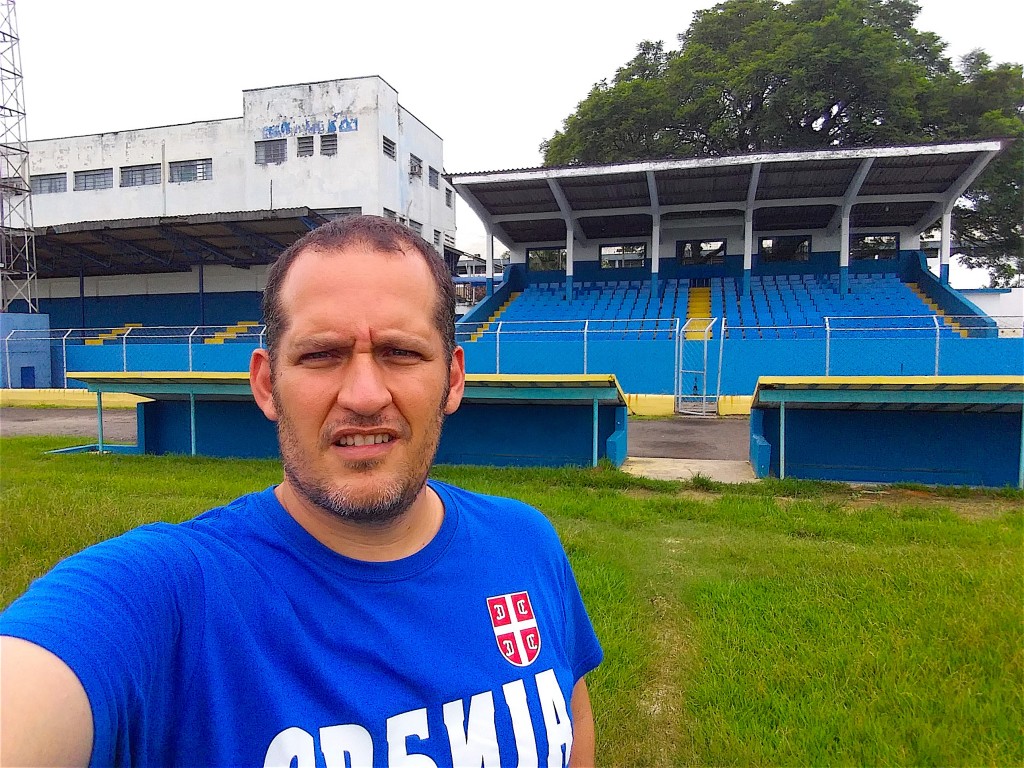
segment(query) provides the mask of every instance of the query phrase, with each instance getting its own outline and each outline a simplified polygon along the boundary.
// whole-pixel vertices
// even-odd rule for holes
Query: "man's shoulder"
[[[107,568],[116,560],[132,571],[148,570],[181,572],[182,567],[199,566],[204,553],[217,549],[219,542],[230,543],[248,523],[253,505],[258,503],[259,494],[248,494],[221,506],[211,508],[182,523],[154,522],[142,525],[117,536],[98,543],[67,559],[78,566]]]
[[[446,496],[457,504],[461,515],[473,523],[485,524],[489,527],[517,534],[532,534],[548,536],[557,539],[553,526],[542,511],[520,500],[508,497],[480,493],[439,481],[431,480],[431,485],[444,497]]]

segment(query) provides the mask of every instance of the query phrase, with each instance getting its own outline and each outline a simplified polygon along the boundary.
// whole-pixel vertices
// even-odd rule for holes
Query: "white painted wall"
[[[1000,336],[1011,336],[1020,337],[1024,331],[1024,287],[1008,289],[962,289],[961,293],[970,301],[995,320],[1000,329]]]
[[[443,141],[399,104],[397,91],[378,76],[246,90],[243,94],[243,117],[230,119],[29,142],[31,174],[67,173],[67,192],[33,195],[34,219],[36,227],[78,222],[208,213],[263,210],[305,206],[322,211],[357,208],[366,213],[381,214],[386,207],[423,224],[424,237],[430,242],[434,229],[455,238],[455,210],[445,205],[443,178],[435,190],[428,185],[428,167],[443,171]],[[169,162],[205,158],[213,159],[213,180],[169,183]],[[119,187],[121,167],[161,163],[161,184],[148,186]],[[112,168],[113,188],[74,192],[74,171]],[[287,158],[277,165],[255,164],[255,142],[283,138],[287,143]],[[314,155],[297,157],[298,136],[314,136]],[[382,133],[398,143],[398,156],[395,161],[382,155]],[[337,135],[337,155],[321,155],[320,140],[325,135]],[[409,177],[409,153],[423,159],[423,176]]]

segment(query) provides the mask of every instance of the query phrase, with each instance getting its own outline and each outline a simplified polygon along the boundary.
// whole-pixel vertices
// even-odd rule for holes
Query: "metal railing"
[[[600,341],[641,340],[675,342],[682,328],[682,320],[677,317],[665,318],[650,318],[627,320],[596,320],[500,321],[485,329],[472,332],[456,331],[456,341],[463,345],[480,342],[494,345],[494,361],[495,373],[502,373],[501,361],[502,345],[514,342],[536,344],[556,342],[573,342],[581,344],[581,373],[588,374],[592,343]]]
[[[149,345],[184,345],[187,351],[187,371],[193,371],[195,364],[195,349],[201,345],[224,344],[244,344],[254,348],[264,346],[265,326],[252,326],[246,331],[232,331],[233,324],[212,326],[147,326],[57,329],[13,329],[3,338],[3,352],[5,367],[9,377],[12,367],[12,355],[28,352],[40,344],[46,344],[52,353],[59,348],[61,386],[67,388],[68,370],[68,349],[76,347],[96,346],[119,349],[122,372],[137,369],[129,364],[129,350]]]
[[[747,364],[745,357],[751,349],[775,349],[780,342],[800,343],[819,363],[802,367],[814,375],[840,375],[852,370],[869,374],[886,370],[882,359],[874,369],[864,355],[877,354],[877,344],[888,344],[892,355],[906,354],[914,359],[909,368],[916,372],[941,374],[953,348],[981,339],[1018,339],[1024,345],[1024,316],[948,316],[931,314],[910,316],[823,317],[822,323],[734,325],[725,318],[683,319],[678,317],[598,320],[500,321],[474,333],[456,328],[457,341],[465,346],[475,369],[486,368],[487,356],[493,355],[494,372],[543,372],[544,364],[527,371],[530,359],[573,373],[614,372],[659,359],[674,372],[663,386],[680,394],[685,371],[705,378],[698,386],[702,400],[721,393],[722,373]],[[52,383],[67,386],[69,354],[82,361],[81,347],[118,348],[116,365],[123,371],[147,369],[137,364],[143,360],[155,370],[203,369],[218,358],[215,345],[248,347],[238,358],[264,344],[265,326],[259,325],[240,332],[227,325],[32,330],[11,329],[2,340],[2,354],[8,382],[18,354],[46,346],[52,359]],[[184,354],[167,349],[144,355],[147,345],[182,345]],[[715,367],[714,342],[718,341],[717,380],[713,386],[709,376]],[[113,354],[101,352],[103,369],[110,370]],[[767,346],[739,344],[748,341],[771,342]],[[630,342],[647,342],[640,353]],[[692,394],[693,382],[688,379],[684,387]],[[683,359],[684,355],[699,355],[699,360]],[[539,345],[561,344],[546,351]]]

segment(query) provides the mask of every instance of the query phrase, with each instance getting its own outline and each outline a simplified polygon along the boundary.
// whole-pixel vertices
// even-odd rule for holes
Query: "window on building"
[[[320,136],[320,155],[336,155],[338,151],[338,138],[337,134],[325,134]]]
[[[212,158],[207,158],[183,161],[176,161],[169,163],[169,179],[170,183],[176,183],[212,180]]]
[[[383,136],[382,141],[383,154],[392,159],[397,159],[397,152],[396,143],[391,139],[386,136]]]
[[[32,194],[46,194],[63,192],[67,192],[67,177],[66,173],[58,173],[56,174],[48,174],[34,175],[30,177],[30,186]]]
[[[255,141],[255,164],[260,165],[279,164],[287,161],[287,139],[273,139],[273,140]]]
[[[850,256],[852,260],[875,260],[897,258],[899,251],[899,239],[898,234],[860,234],[851,236],[850,249]]]
[[[453,205],[453,190],[449,188],[445,188],[445,196],[446,206],[452,209]]]
[[[602,269],[637,267],[644,267],[646,258],[646,243],[636,243],[635,244],[607,245],[600,246],[600,265]]]
[[[113,169],[111,168],[93,170],[77,171],[74,174],[74,190],[79,191],[108,189],[113,187]]]
[[[439,248],[441,245],[442,234],[441,231],[435,229],[433,232],[433,243],[435,247]]]
[[[527,263],[529,271],[545,271],[566,270],[566,248],[538,248],[536,249],[527,249]]]
[[[423,162],[420,158],[410,153],[409,162],[409,172],[411,177],[422,177]]]
[[[418,234],[422,235],[423,230],[423,226],[420,222],[410,219],[408,221],[408,227]]]
[[[793,236],[777,236],[760,238],[759,245],[759,259],[764,262],[808,261],[811,250],[811,237],[807,235],[797,235]]]
[[[394,221],[398,221],[397,213],[389,209],[385,208],[383,210],[383,215],[384,217]]]
[[[429,186],[435,189],[439,189],[439,174],[438,170],[432,167],[428,167],[428,178]]]
[[[454,236],[449,233],[445,233],[444,236],[445,245],[449,246],[453,248],[455,247],[455,240]]]
[[[161,182],[161,168],[159,164],[146,164],[148,165],[130,166],[120,168],[120,187],[127,187],[153,185],[159,185]]]
[[[678,262],[683,266],[722,264],[726,253],[726,240],[682,240],[676,242],[676,254]]]
[[[301,136],[297,137],[297,157],[306,157],[314,155],[314,136],[309,135],[307,136]]]

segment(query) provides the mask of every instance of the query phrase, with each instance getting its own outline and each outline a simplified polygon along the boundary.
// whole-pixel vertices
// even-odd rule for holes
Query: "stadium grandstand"
[[[1022,370],[1021,306],[1004,318],[989,315],[949,284],[952,212],[956,202],[1008,142],[994,140],[946,144],[771,153],[728,157],[453,174],[451,183],[485,224],[488,259],[493,257],[492,236],[512,252],[503,283],[461,321],[459,335],[473,373],[522,373],[615,372],[627,392],[673,395],[677,411],[710,413],[721,395],[751,395],[760,375],[869,375],[1020,374]],[[921,238],[934,232],[939,244],[938,276],[929,269]]]
[[[283,120],[278,111],[239,121],[237,143],[213,158],[218,175],[243,174],[219,195],[204,193],[187,204],[166,175],[180,154],[168,147],[156,160],[160,180],[148,189],[111,189],[43,194],[40,201],[109,194],[109,204],[86,210],[43,207],[37,234],[42,329],[8,324],[2,332],[5,386],[76,386],[74,371],[244,371],[252,348],[263,343],[259,299],[265,267],[285,246],[322,221],[359,211],[397,216],[415,229],[433,234],[471,308],[456,326],[470,372],[513,374],[616,374],[626,393],[667,397],[678,412],[712,414],[723,395],[751,396],[760,375],[1019,375],[1024,368],[1021,301],[1001,304],[1002,316],[986,312],[948,283],[953,205],[1008,142],[1004,140],[763,154],[701,159],[435,175],[441,163],[439,138],[410,118],[389,133],[364,117],[358,128],[366,146],[351,152],[384,181],[370,193],[324,189],[313,161],[330,170],[333,155],[310,159],[307,138],[330,125],[332,97],[354,81],[332,81],[302,111],[314,117]],[[479,217],[487,233],[483,261],[455,249],[453,199],[457,192]],[[90,144],[96,145],[95,165],[112,164],[104,135],[74,139],[76,162],[84,165]],[[260,148],[275,131],[287,135],[277,163],[260,163]],[[929,269],[923,244],[938,241],[939,275]],[[509,250],[509,264],[496,271],[494,241]],[[391,88],[377,77],[358,87]],[[272,188],[280,207],[261,204]],[[39,159],[41,176],[53,171]],[[51,147],[41,158],[61,156]]]

